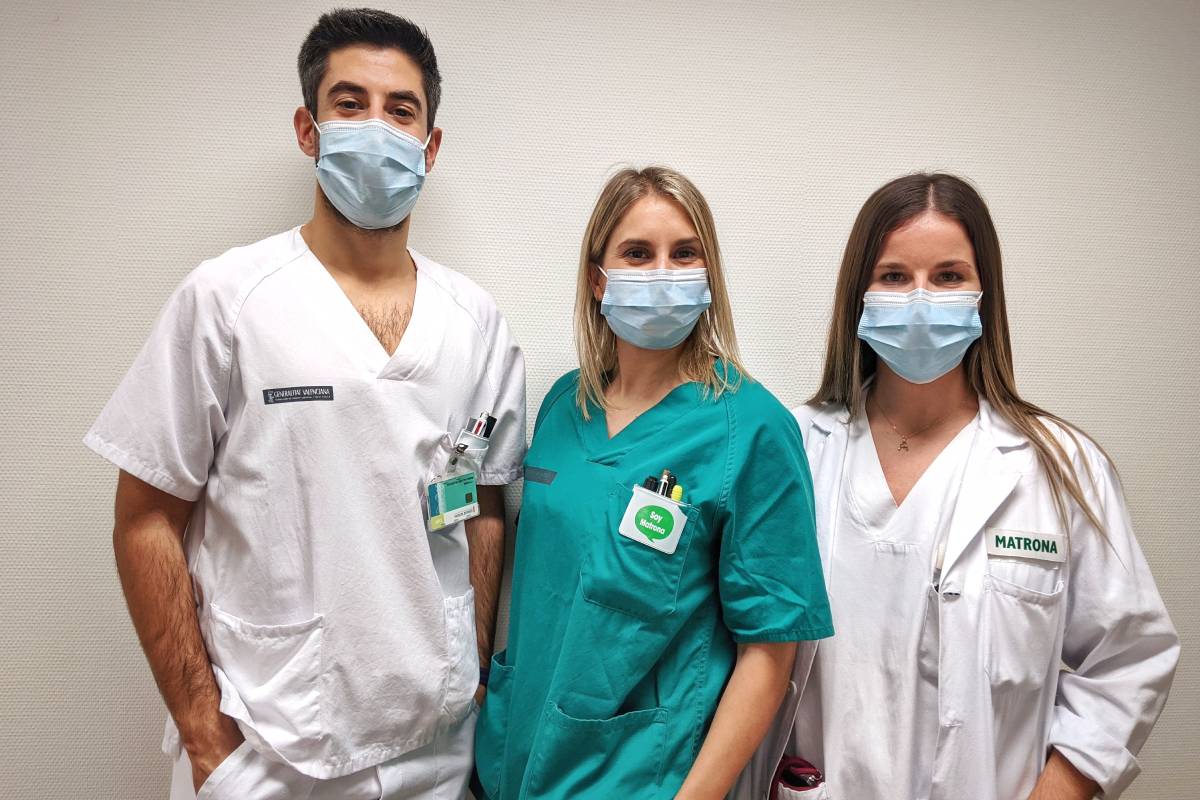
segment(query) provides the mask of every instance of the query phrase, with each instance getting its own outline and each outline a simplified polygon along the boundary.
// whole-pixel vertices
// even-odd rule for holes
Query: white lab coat
[[[1083,440],[1080,448],[1063,438],[1091,501],[1106,526],[1105,535],[1095,530],[1078,508],[1071,511],[1069,529],[1062,532],[1050,490],[1029,441],[981,401],[979,425],[950,525],[940,586],[938,676],[940,718],[926,721],[938,730],[934,764],[930,764],[931,799],[1016,800],[1031,792],[1051,746],[1099,784],[1106,798],[1117,797],[1140,771],[1136,758],[1164,704],[1179,655],[1179,641],[1136,540],[1116,474],[1095,446]],[[801,697],[788,750],[828,770],[826,787],[796,797],[867,800],[871,797],[917,798],[915,787],[892,785],[886,777],[838,773],[851,749],[878,747],[880,738],[856,727],[853,718],[821,706],[822,680],[852,681],[855,671],[874,667],[823,643],[816,647],[816,666],[806,686],[812,647],[802,649],[795,676]],[[835,529],[847,450],[849,416],[844,408],[796,409],[813,474],[819,537],[837,632],[881,621],[846,617],[838,600],[844,592],[876,592],[878,615],[925,614],[925,597],[896,596],[866,562],[852,574],[830,574],[830,558],[840,538],[854,533]],[[1068,552],[1063,563],[988,556],[985,535],[1000,530],[1067,534]],[[763,799],[783,732],[793,727],[793,703],[786,704],[753,767],[755,779],[743,779],[733,797]],[[1095,490],[1087,484],[1085,462],[1096,476]],[[890,697],[869,697],[863,703],[888,704]],[[887,787],[886,795],[866,787]]]

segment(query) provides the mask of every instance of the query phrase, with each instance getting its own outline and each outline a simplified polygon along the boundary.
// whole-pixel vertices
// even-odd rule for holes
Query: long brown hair
[[[610,178],[600,193],[584,234],[579,263],[575,312],[575,335],[580,367],[577,402],[584,418],[589,419],[588,401],[604,409],[609,408],[603,390],[617,369],[616,338],[601,313],[601,304],[592,293],[591,272],[602,264],[604,250],[613,231],[630,206],[645,196],[655,194],[678,203],[687,214],[701,243],[712,302],[684,343],[679,362],[681,374],[688,379],[700,382],[714,398],[728,390],[735,390],[746,374],[739,355],[714,222],[707,202],[692,182],[676,171],[660,166],[651,166],[640,170],[622,169]]]
[[[1047,423],[1053,423],[1079,448],[1079,436],[1089,439],[1080,429],[1020,397],[1016,388],[1003,284],[1001,251],[997,233],[986,204],[974,187],[962,178],[942,173],[919,173],[901,177],[882,186],[869,197],[855,220],[839,271],[821,386],[808,403],[832,403],[845,406],[853,417],[864,400],[864,384],[876,371],[877,355],[856,336],[863,309],[863,298],[887,235],[922,213],[932,211],[958,221],[965,229],[973,248],[982,288],[980,311],[984,332],[965,354],[964,367],[970,388],[1031,442],[1051,488],[1060,521],[1068,528],[1066,497],[1074,501],[1098,530],[1106,530],[1097,513],[1087,501],[1070,457]],[[1094,477],[1086,459],[1081,459],[1089,481],[1094,485]]]

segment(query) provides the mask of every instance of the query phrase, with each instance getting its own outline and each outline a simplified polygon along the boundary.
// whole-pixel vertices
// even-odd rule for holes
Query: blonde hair
[[[709,206],[695,185],[680,173],[662,166],[652,166],[640,170],[622,169],[610,178],[600,193],[584,234],[579,264],[574,324],[580,371],[576,400],[584,419],[589,419],[588,402],[608,411],[604,390],[617,371],[616,338],[601,313],[601,304],[593,295],[590,270],[599,268],[611,234],[630,207],[644,197],[654,194],[678,203],[687,214],[701,243],[712,301],[683,344],[679,365],[682,377],[703,383],[705,392],[717,398],[725,391],[735,391],[746,373],[740,359],[715,229]]]
[[[832,403],[845,406],[853,417],[863,405],[865,381],[876,372],[877,356],[856,336],[863,307],[863,296],[870,283],[885,237],[904,223],[930,210],[958,221],[964,227],[973,247],[982,289],[980,312],[983,325],[983,336],[970,347],[963,361],[970,388],[1031,442],[1051,489],[1060,522],[1068,529],[1067,499],[1072,500],[1103,535],[1106,529],[1096,510],[1086,500],[1080,479],[1061,440],[1052,432],[1050,422],[1080,450],[1080,437],[1092,441],[1107,460],[1109,455],[1079,428],[1019,397],[1016,387],[1003,284],[1001,254],[997,233],[984,200],[967,181],[952,175],[919,173],[898,178],[881,187],[866,201],[853,226],[839,272],[821,386],[808,403]],[[1096,481],[1087,458],[1080,459],[1093,489]]]

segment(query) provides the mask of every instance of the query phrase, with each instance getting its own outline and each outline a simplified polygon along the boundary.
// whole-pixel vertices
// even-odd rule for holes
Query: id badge
[[[426,488],[429,525],[431,531],[436,532],[456,523],[476,517],[480,514],[476,478],[476,473],[472,470],[460,469],[430,480]]]
[[[665,496],[635,485],[633,489],[633,495],[620,523],[619,533],[632,540],[669,555],[674,553],[688,519],[686,514],[679,504]]]

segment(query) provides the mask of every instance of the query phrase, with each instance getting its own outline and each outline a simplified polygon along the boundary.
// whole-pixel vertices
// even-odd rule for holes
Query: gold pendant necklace
[[[908,440],[921,434],[927,431],[936,425],[941,423],[951,415],[955,409],[953,409],[942,416],[917,431],[902,435],[883,409],[877,398],[872,395],[869,399],[874,400],[877,409],[883,416],[885,420],[899,439],[899,443],[897,447],[897,452],[909,452]]]

